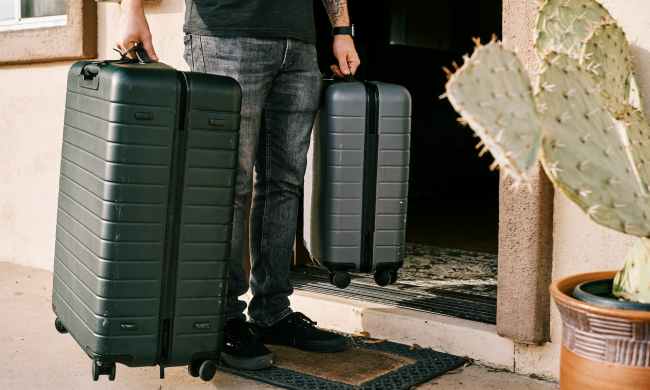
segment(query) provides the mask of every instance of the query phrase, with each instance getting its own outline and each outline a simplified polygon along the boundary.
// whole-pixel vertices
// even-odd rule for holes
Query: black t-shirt
[[[229,37],[288,38],[296,39],[311,43],[315,42],[315,26],[313,12],[313,0],[186,0],[186,8],[184,32],[205,35]]]

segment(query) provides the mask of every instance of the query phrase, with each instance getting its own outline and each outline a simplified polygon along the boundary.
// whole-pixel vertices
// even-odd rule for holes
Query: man
[[[293,291],[288,277],[297,223],[297,214],[302,190],[311,130],[319,104],[321,76],[317,64],[312,0],[186,0],[185,25],[185,59],[193,71],[229,76],[237,80],[242,88],[242,104],[238,170],[236,188],[229,293],[226,309],[225,344],[222,358],[226,364],[242,369],[262,369],[272,365],[273,355],[263,344],[280,344],[312,351],[333,352],[345,349],[346,343],[342,336],[316,328],[314,322],[301,313],[291,311],[288,298]],[[338,64],[331,67],[337,76],[353,75],[360,63],[352,38],[346,0],[323,0],[335,33],[333,49]],[[141,0],[122,0],[123,12],[118,47],[123,50],[140,41],[151,58],[157,60]],[[247,291],[249,283],[242,262],[244,251],[249,249],[245,217],[251,206],[250,223],[250,248],[252,265],[250,283],[253,295],[248,311],[252,323],[247,323],[243,313],[247,305],[238,298]]]

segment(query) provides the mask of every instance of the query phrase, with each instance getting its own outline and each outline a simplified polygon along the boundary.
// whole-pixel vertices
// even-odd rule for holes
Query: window
[[[95,0],[0,0],[0,65],[10,64],[44,62],[93,58],[97,55],[97,4]]]
[[[63,26],[67,24],[67,17],[66,0],[0,0],[0,31],[24,30],[27,29]]]

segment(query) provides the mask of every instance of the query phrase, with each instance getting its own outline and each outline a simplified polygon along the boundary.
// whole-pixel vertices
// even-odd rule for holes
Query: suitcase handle
[[[112,49],[120,54],[120,59],[116,60],[107,60],[91,62],[88,63],[83,66],[80,73],[81,78],[80,83],[81,87],[89,89],[97,90],[99,85],[99,75],[101,66],[111,63],[118,64],[145,64],[153,62],[144,49],[141,43],[138,42],[125,52],[123,52],[116,48]],[[134,53],[136,58],[131,58],[127,56],[132,52]]]
[[[115,47],[113,50],[119,53],[121,57],[120,61],[124,61],[128,63],[135,63],[144,64],[153,62],[147,53],[143,46],[141,42],[136,42],[132,47],[127,50],[123,52]],[[131,53],[135,54],[135,58],[127,57]]]
[[[333,74],[328,74],[330,75],[325,75],[323,79],[326,80],[339,81],[350,82],[361,81],[363,80],[357,78],[353,75],[347,75],[341,78],[342,77],[337,77]]]

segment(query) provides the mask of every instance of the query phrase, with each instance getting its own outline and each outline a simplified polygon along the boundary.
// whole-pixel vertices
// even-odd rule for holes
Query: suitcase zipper
[[[167,217],[165,239],[165,251],[163,261],[163,268],[160,299],[161,300],[158,362],[162,368],[170,359],[173,335],[173,323],[174,315],[180,234],[181,216],[186,154],[187,134],[187,112],[189,105],[189,84],[185,73],[178,72],[179,97],[177,107],[178,112],[177,116],[178,120],[177,125],[178,131],[174,132],[172,148],[172,160],[170,170]]]
[[[376,197],[378,154],[379,96],[378,86],[373,83],[364,83],[366,94],[366,111],[363,178],[362,213],[362,239],[360,247],[360,272],[368,273],[372,272],[374,245]]]

